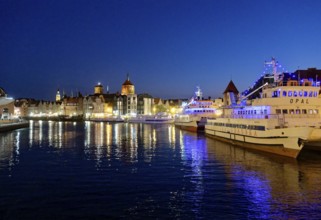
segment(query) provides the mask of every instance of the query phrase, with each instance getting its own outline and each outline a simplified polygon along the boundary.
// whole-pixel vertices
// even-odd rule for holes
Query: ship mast
[[[265,61],[265,65],[271,65],[272,67],[272,72],[275,84],[276,83],[278,82],[277,64],[277,63],[274,57],[271,58],[273,59],[269,62]]]

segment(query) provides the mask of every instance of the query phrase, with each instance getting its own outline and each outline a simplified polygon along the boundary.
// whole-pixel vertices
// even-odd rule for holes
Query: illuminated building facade
[[[59,113],[57,114],[62,115],[68,117],[76,117],[83,116],[83,96],[79,93],[77,97],[70,97],[64,96],[61,103],[61,109]],[[62,114],[59,114],[60,113]]]
[[[103,87],[99,82],[99,84],[95,86],[93,95],[89,95],[85,97],[84,96],[83,103],[84,117],[87,119],[101,119],[115,117],[120,117],[126,114],[127,101],[127,97],[126,95],[122,95],[118,93],[111,94],[107,93],[103,93]]]
[[[121,95],[123,95],[127,96],[127,115],[130,116],[136,116],[137,114],[137,94],[135,94],[135,88],[133,84],[129,79],[129,75],[127,75],[127,79],[125,81],[122,85],[121,91]]]
[[[153,99],[151,95],[144,93],[146,94],[141,94],[137,95],[137,114],[140,115],[152,115],[153,113],[152,109]]]

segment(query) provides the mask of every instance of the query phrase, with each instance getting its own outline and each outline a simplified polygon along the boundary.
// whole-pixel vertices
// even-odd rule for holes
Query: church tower
[[[61,101],[61,97],[59,89],[58,88],[56,95],[56,102],[60,102]]]
[[[103,85],[102,87],[101,83],[99,83],[95,86],[94,90],[94,94],[96,95],[100,95],[103,94]]]
[[[135,90],[134,86],[130,80],[129,79],[129,74],[127,74],[127,78],[125,82],[122,85],[121,91],[121,95],[131,95],[135,94]]]
[[[127,78],[126,81],[122,84],[121,95],[126,95],[127,97],[127,115],[136,117],[135,116],[137,115],[137,94],[135,94],[135,89],[133,84],[129,79],[129,74],[127,74]]]

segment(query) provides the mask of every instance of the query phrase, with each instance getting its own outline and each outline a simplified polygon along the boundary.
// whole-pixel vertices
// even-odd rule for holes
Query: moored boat
[[[321,106],[320,87],[319,82],[313,79],[306,79],[286,73],[277,73],[277,62],[273,59],[268,64],[273,68],[273,74],[262,78],[262,82],[266,81],[246,95],[242,98],[238,98],[238,92],[233,82],[231,81],[224,93],[224,107],[220,109],[222,114],[218,117],[208,120],[205,126],[205,132],[208,136],[240,146],[250,149],[272,153],[294,158],[296,158],[305,145],[321,143],[321,119],[320,114]]]
[[[204,132],[205,125],[208,117],[214,117],[215,111],[222,103],[222,99],[211,100],[210,98],[208,99],[203,99],[202,94],[202,93],[199,87],[197,87],[197,91],[196,91],[194,96],[190,99],[189,103],[184,106],[183,107],[182,113],[177,115],[175,118],[175,126],[183,130],[185,130],[193,132]]]

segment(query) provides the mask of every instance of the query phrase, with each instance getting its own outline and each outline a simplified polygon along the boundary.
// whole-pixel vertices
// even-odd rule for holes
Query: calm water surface
[[[22,129],[7,133],[0,133],[0,219],[110,219],[114,218],[135,219],[276,219],[321,219],[321,155],[310,152],[301,155],[298,160],[288,159],[254,153],[195,134],[179,130],[172,125],[126,124],[56,122],[43,122],[33,121],[29,129]]]

